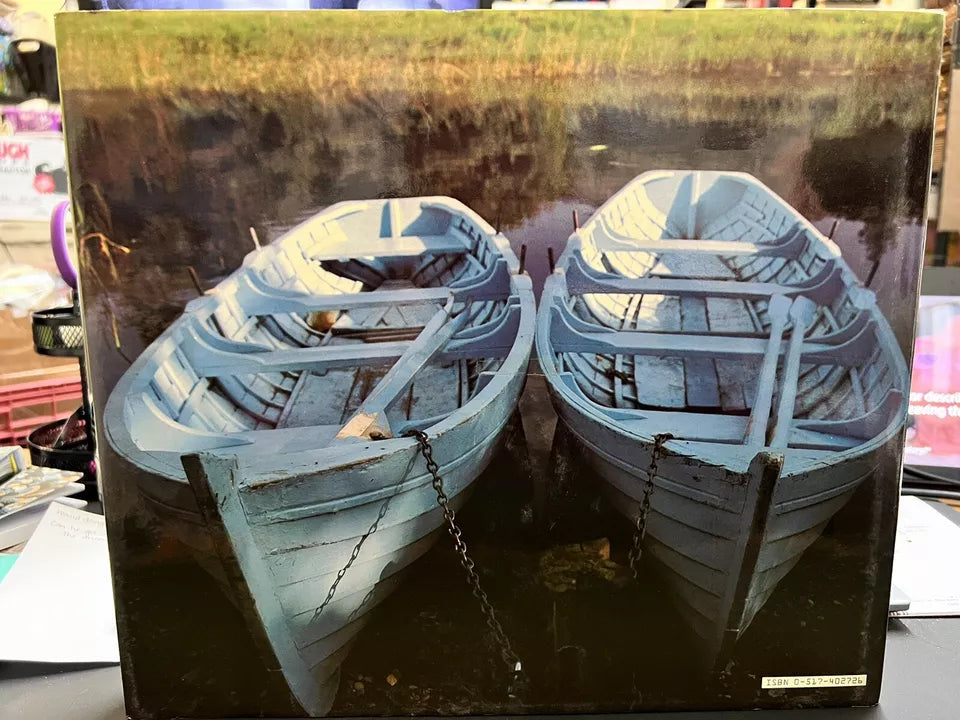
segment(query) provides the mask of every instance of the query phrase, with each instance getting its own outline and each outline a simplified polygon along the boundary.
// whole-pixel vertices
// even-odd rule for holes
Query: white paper
[[[14,514],[0,518],[0,551],[5,551],[28,541],[41,521],[49,503],[44,503],[29,507]],[[57,497],[53,502],[61,503],[76,508],[85,508],[88,503],[82,499],[67,497]],[[83,485],[78,483],[65,487],[66,491],[72,494],[83,491]]]
[[[0,584],[0,660],[30,662],[73,663],[120,662],[104,521],[104,517],[58,503],[52,503],[14,566]]]
[[[960,555],[960,527],[919,497],[901,497],[893,571],[893,582],[910,600],[910,609],[890,613],[895,616],[943,616],[960,615],[960,576],[957,559]]]

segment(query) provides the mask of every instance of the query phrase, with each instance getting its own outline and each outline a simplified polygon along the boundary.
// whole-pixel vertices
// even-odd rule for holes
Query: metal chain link
[[[642,542],[645,536],[647,520],[649,514],[651,497],[654,486],[654,479],[657,473],[658,465],[663,449],[664,444],[674,437],[669,433],[661,433],[654,436],[654,441],[651,460],[647,473],[647,479],[645,484],[639,513],[635,521],[635,529],[631,546],[628,556],[629,562],[634,578],[638,579],[638,566],[642,553]]]
[[[339,584],[359,555],[361,549],[367,538],[371,535],[376,532],[380,521],[384,518],[393,494],[382,503],[377,516],[366,532],[362,535],[354,548],[348,561],[339,571],[324,600],[314,613],[311,622],[316,621],[324,610],[333,599]],[[366,597],[363,602],[366,602]]]
[[[513,650],[504,630],[487,595],[480,585],[480,579],[474,563],[467,553],[467,547],[457,524],[454,510],[450,507],[448,498],[444,490],[443,481],[439,474],[439,467],[433,458],[432,449],[427,434],[419,430],[411,430],[409,434],[413,435],[417,440],[428,470],[432,477],[432,484],[437,496],[437,501],[442,510],[449,534],[453,538],[455,550],[466,573],[466,580],[479,603],[487,625],[497,642],[502,660],[507,666],[512,675],[512,681],[507,693],[512,696],[516,687],[526,681],[520,658]]]

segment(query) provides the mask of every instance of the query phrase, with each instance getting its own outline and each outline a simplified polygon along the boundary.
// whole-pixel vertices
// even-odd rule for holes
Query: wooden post
[[[580,229],[580,226],[578,212],[576,209],[573,209],[572,214],[573,222],[573,226],[575,231]]]
[[[835,219],[832,223],[827,237],[832,241],[838,228],[840,223],[839,219]]]
[[[773,499],[785,457],[780,453],[759,452],[749,465],[747,496],[742,515],[739,546],[742,552],[739,568],[730,568],[737,573],[730,576],[736,578],[729,609],[723,621],[719,643],[719,648],[714,665],[715,671],[722,671],[730,657],[741,632],[750,592],[773,504]]]
[[[519,273],[523,274],[525,270],[525,263],[527,248],[526,243],[522,244],[520,249],[519,264]]]
[[[553,249],[552,247],[547,247],[547,256],[548,260],[549,270],[551,274],[555,271],[555,261]]]
[[[205,293],[199,278],[195,270],[192,266],[187,266],[187,270],[193,284],[195,288],[200,296],[204,295]]]

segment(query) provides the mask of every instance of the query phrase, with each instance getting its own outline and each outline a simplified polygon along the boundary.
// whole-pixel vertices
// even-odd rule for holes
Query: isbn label
[[[762,678],[762,689],[808,689],[834,687],[848,687],[867,686],[867,674],[859,674],[857,675],[830,675],[808,676],[766,676]]]

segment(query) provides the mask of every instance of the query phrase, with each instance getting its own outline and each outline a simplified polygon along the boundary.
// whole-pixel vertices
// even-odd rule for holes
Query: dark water
[[[887,573],[876,566],[890,560],[866,539],[881,525],[890,522],[896,490],[894,478],[881,472],[863,486],[780,586],[741,639],[722,675],[711,672],[700,657],[700,644],[684,624],[653,565],[642,558],[637,579],[633,579],[626,556],[632,538],[630,525],[606,504],[594,475],[577,460],[583,451],[575,445],[554,444],[543,529],[526,511],[536,502],[524,461],[532,438],[513,426],[503,452],[478,481],[478,490],[460,518],[464,533],[488,594],[529,677],[519,697],[508,697],[509,678],[446,536],[410,570],[402,586],[379,610],[347,658],[333,715],[603,712],[788,706],[868,701],[868,693],[830,690],[801,694],[760,691],[761,675],[822,674],[824,667],[857,667],[872,676],[880,672],[886,597],[872,588],[889,584]]]
[[[82,215],[84,304],[95,403],[101,407],[120,373],[196,294],[185,269],[192,265],[208,287],[236,268],[252,247],[251,226],[265,242],[333,201],[390,196],[449,195],[460,199],[508,235],[516,250],[527,245],[527,267],[539,291],[547,271],[547,248],[562,251],[576,209],[582,219],[629,180],[647,170],[669,168],[729,169],[753,173],[826,232],[838,221],[835,237],[852,269],[874,289],[906,351],[912,331],[916,268],[922,256],[921,219],[929,153],[929,127],[910,126],[890,117],[866,119],[840,134],[830,122],[837,105],[822,99],[795,117],[765,115],[746,105],[724,122],[671,112],[662,95],[638,93],[627,106],[590,103],[531,91],[528,97],[487,103],[365,95],[335,103],[290,97],[150,99],[111,95],[64,98],[71,126],[68,144],[76,207]],[[694,644],[654,575],[644,571],[636,584],[624,562],[630,527],[605,507],[587,472],[573,473],[573,504],[551,500],[559,453],[551,451],[553,419],[546,398],[524,399],[539,414],[523,423],[542,429],[535,435],[515,432],[464,514],[465,529],[486,586],[529,669],[530,687],[522,701],[506,699],[493,648],[450,548],[443,541],[412,568],[406,582],[376,613],[345,664],[335,714],[435,713],[630,709],[798,702],[759,694],[759,675],[878,671],[883,614],[872,588],[884,586],[883,560],[891,542],[870,537],[880,526],[891,537],[896,458],[857,497],[787,578],[744,638],[727,678],[710,680],[698,666]],[[180,638],[171,627],[188,600],[189,586],[168,587],[149,573],[133,572],[123,553],[133,553],[149,567],[151,547],[115,551],[123,597],[136,600],[128,621],[142,707],[190,707],[200,714],[222,714],[224,707],[245,708],[229,677],[211,671],[201,697],[156,663],[154,647],[175,655]],[[111,525],[112,537],[134,537],[141,510],[136,497],[106,468],[108,507],[124,526]],[[220,641],[249,648],[233,611],[225,613]],[[218,660],[215,654],[186,661],[194,678]],[[216,592],[197,589],[193,603],[217,604]],[[837,78],[822,78],[822,86],[848,92]],[[213,629],[217,613],[208,609],[203,619]],[[834,702],[840,695],[823,693],[812,700]]]
[[[77,203],[83,210],[85,231],[103,234],[132,252],[112,255],[122,279],[113,279],[99,239],[87,242],[88,295],[108,293],[121,328],[135,331],[125,342],[133,356],[177,314],[192,291],[185,267],[191,264],[209,286],[236,267],[252,246],[250,227],[267,240],[328,204],[347,199],[440,194],[459,198],[505,232],[515,247],[528,245],[528,269],[538,290],[547,271],[546,247],[560,252],[571,229],[571,211],[577,209],[582,219],[629,180],[647,170],[669,168],[731,169],[752,173],[826,230],[839,218],[838,240],[854,272],[866,280],[876,263],[890,265],[871,281],[886,307],[898,309],[913,292],[911,274],[900,272],[919,252],[929,144],[929,127],[904,127],[887,118],[857,127],[853,134],[837,137],[822,128],[834,108],[822,100],[796,124],[765,125],[746,111],[731,122],[663,118],[662,108],[644,106],[641,98],[630,108],[577,104],[576,98],[532,97],[479,106],[441,100],[377,97],[321,105],[307,98],[203,98],[190,103],[108,96],[73,105],[75,121],[69,147]]]

